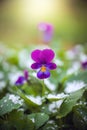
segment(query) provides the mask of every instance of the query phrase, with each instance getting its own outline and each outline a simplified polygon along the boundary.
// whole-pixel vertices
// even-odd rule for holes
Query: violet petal
[[[29,76],[29,75],[27,70],[24,70],[24,76],[27,81]]]
[[[50,32],[50,31],[53,32],[54,28],[53,29],[53,25],[49,24],[47,24],[47,30],[45,31]]]
[[[50,77],[50,73],[47,69],[45,72],[42,72],[41,70],[37,73],[37,77],[40,79],[44,79]]]
[[[56,54],[52,51],[54,50],[49,49],[45,49],[41,51],[43,52],[40,54],[40,59],[42,64],[46,64],[52,61],[55,55]]]
[[[52,32],[44,32],[43,39],[44,42],[50,42],[52,38],[53,35]]]
[[[45,66],[47,67],[51,70],[53,70],[57,68],[57,65],[54,63],[49,63]]]
[[[31,66],[32,69],[37,69],[41,67],[42,65],[39,63],[33,63]]]
[[[31,53],[31,57],[34,61],[39,62],[40,62],[39,55],[40,57],[41,50],[37,49],[35,50]]]
[[[87,69],[87,61],[83,62],[82,63],[82,67],[83,69]]]
[[[52,25],[48,23],[39,23],[38,28],[39,30],[44,32],[53,31],[53,25]]]
[[[47,30],[47,24],[45,23],[39,23],[38,28],[39,30],[44,32],[45,31]]]
[[[22,76],[20,76],[19,78],[18,76],[17,82],[16,80],[15,85],[20,86],[18,85],[23,85],[25,80],[26,79]]]

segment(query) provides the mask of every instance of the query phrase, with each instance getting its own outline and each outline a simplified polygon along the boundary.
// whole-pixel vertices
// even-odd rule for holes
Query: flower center
[[[46,67],[44,65],[41,67],[41,71],[44,72],[46,71]]]

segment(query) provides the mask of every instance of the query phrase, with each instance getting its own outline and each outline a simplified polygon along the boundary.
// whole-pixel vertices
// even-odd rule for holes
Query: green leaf
[[[9,118],[9,122],[11,122],[12,126],[16,126],[17,130],[29,130],[27,129],[32,130],[34,129],[34,123],[27,117],[29,116],[24,115],[23,111],[21,110],[19,111],[15,111],[11,113]]]
[[[58,126],[55,121],[51,120],[50,120],[45,124],[47,125],[43,126],[42,130],[58,130]]]
[[[87,110],[86,106],[78,106],[74,108],[74,112],[73,121],[76,128],[76,129],[81,130],[86,130],[87,126]]]
[[[52,102],[52,101],[56,101],[63,100],[69,95],[62,93],[58,94],[54,94],[56,95],[52,94],[49,94],[47,97],[48,100]]]
[[[87,71],[82,71],[84,72],[80,72],[76,75],[69,76],[71,77],[66,81],[68,82],[72,82],[73,80],[78,81],[84,81],[85,84],[87,84]]]
[[[67,81],[66,81],[64,86],[65,88],[65,90],[63,90],[67,93],[70,93],[81,89],[82,88],[87,89],[86,86],[87,88],[87,71],[82,71],[84,72],[79,72],[78,74],[74,75],[74,74],[69,77]]]
[[[66,98],[63,102],[61,106],[60,107],[58,114],[58,116],[56,117],[60,118],[64,117],[71,111],[72,111],[73,106],[75,105],[78,100],[79,99],[80,99],[83,94],[83,92],[86,90],[83,89],[81,89],[77,91],[72,93],[67,97]]]
[[[24,111],[21,109],[17,110],[19,111],[15,110],[11,112],[7,115],[7,120],[3,120],[3,122],[0,122],[0,129],[4,128],[2,129],[4,130],[13,130],[15,128],[17,130],[34,130],[34,123],[29,119],[27,115],[24,115]]]
[[[82,97],[83,93],[84,92],[86,88],[85,88],[87,84],[87,71],[83,71],[85,72],[80,72],[80,73],[76,75],[72,75],[65,83],[65,85],[70,82],[71,83],[73,83],[73,81],[77,81],[75,82],[78,83],[78,86],[73,86],[74,87],[79,87],[79,85],[82,85],[79,83],[82,83],[83,87],[84,88],[80,88],[80,89],[69,94],[68,98],[67,96],[66,98],[63,102],[59,110],[58,114],[58,118],[65,117],[68,113],[72,111],[73,106],[75,106],[76,102]],[[79,82],[80,80],[81,82]]]
[[[14,86],[14,90],[16,90],[16,92],[25,102],[29,107],[31,110],[36,108],[37,109],[40,107],[37,107],[41,105],[39,104],[38,104],[33,101],[24,94],[19,88],[15,87]]]
[[[48,122],[49,116],[47,114],[43,113],[34,113],[36,114],[31,114],[27,117],[30,117],[28,118],[34,121],[35,123],[35,128],[37,129],[43,125],[47,120]]]
[[[21,105],[22,107],[23,101],[20,99],[21,98],[12,94],[10,95],[8,95],[4,97],[4,98],[0,100],[0,115],[3,115],[10,112],[15,109],[18,109]]]

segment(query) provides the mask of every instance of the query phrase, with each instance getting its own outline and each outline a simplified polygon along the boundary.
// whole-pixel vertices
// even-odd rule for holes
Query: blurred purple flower
[[[29,75],[27,70],[24,70],[24,74],[25,80],[28,80]]]
[[[87,60],[81,63],[83,69],[87,69]]]
[[[21,77],[20,75],[15,83],[16,86],[19,86],[24,84],[25,80],[26,79],[22,76]]]
[[[16,82],[15,83],[16,86],[19,86],[24,84],[24,82],[28,80],[29,75],[27,70],[24,70],[24,76],[19,76]]]
[[[54,31],[53,25],[52,25],[48,23],[41,23],[38,25],[38,29],[42,32],[43,32],[43,41],[46,42],[50,42],[52,40],[53,34],[53,29]]]
[[[32,64],[31,67],[33,69],[40,69],[37,74],[37,77],[40,79],[44,79],[50,77],[50,70],[53,70],[57,68],[56,64],[52,62],[53,59],[55,55],[54,51],[50,49],[38,50],[39,49],[35,50],[31,53],[31,58],[36,62]]]

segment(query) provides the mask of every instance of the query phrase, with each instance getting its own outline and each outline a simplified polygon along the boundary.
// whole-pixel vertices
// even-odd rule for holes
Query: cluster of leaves
[[[14,86],[15,79],[13,82],[13,79],[17,78],[17,73],[20,72],[25,69],[25,66],[27,69],[27,63],[23,64],[25,59],[26,60],[29,64],[30,60],[30,59],[25,58],[25,55],[29,58],[27,55],[30,51],[28,48],[18,52],[14,49],[14,50],[7,49],[7,51],[3,52],[4,53],[0,55],[0,130],[78,130],[86,130],[87,126],[87,75],[87,71],[80,68],[75,72],[71,74],[67,74],[68,71],[72,64],[77,61],[78,57],[75,56],[75,59],[71,60],[67,59],[66,52],[57,50],[55,50],[56,56],[56,61],[54,62],[58,63],[58,68],[54,71],[52,71],[51,76],[50,78],[44,81],[45,85],[45,91],[44,89],[43,82],[35,77],[33,71],[28,68],[29,72],[29,78],[28,82],[23,85],[18,87]],[[66,91],[67,86],[68,87],[73,87],[73,89]],[[20,54],[24,55],[24,59],[21,60]]]

